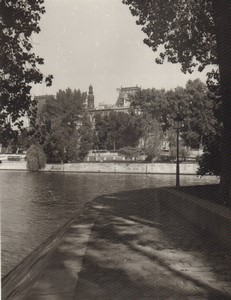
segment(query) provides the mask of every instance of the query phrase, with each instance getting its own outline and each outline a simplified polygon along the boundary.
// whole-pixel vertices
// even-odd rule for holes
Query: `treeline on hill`
[[[153,89],[140,90],[135,97],[130,97],[130,113],[112,111],[107,115],[95,114],[93,123],[85,107],[87,94],[77,90],[73,91],[69,88],[64,91],[60,90],[55,97],[50,96],[45,105],[38,111],[32,127],[28,132],[24,130],[17,140],[17,145],[26,150],[31,144],[38,143],[42,148],[46,156],[47,162],[75,162],[83,160],[89,150],[94,149],[118,150],[122,155],[133,157],[140,155],[145,155],[148,161],[158,158],[162,143],[167,139],[170,143],[170,155],[173,159],[176,155],[176,130],[173,122],[179,113],[182,118],[180,153],[182,157],[187,155],[185,146],[195,148],[203,145],[205,152],[200,162],[200,175],[208,173],[219,175],[220,149],[219,143],[221,128],[219,99],[208,91],[206,86],[199,79],[192,81],[188,81],[185,88],[179,87],[169,91]]]

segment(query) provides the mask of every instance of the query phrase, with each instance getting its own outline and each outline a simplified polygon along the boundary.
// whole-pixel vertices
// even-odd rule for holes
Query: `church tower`
[[[94,99],[93,88],[91,84],[89,87],[89,90],[87,100],[87,105],[88,109],[94,109]]]

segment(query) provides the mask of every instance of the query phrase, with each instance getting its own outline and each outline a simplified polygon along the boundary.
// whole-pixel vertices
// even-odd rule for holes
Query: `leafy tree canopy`
[[[183,73],[192,72],[193,68],[198,67],[198,71],[202,71],[207,64],[217,64],[216,45],[215,28],[212,13],[213,12],[212,1],[208,0],[189,1],[181,0],[170,0],[166,1],[158,0],[123,0],[123,3],[128,5],[132,14],[138,18],[136,23],[142,26],[142,31],[148,36],[143,41],[154,51],[160,50],[159,56],[156,60],[157,63],[162,63],[166,60],[172,63],[181,63]]]
[[[152,161],[153,159],[157,159],[160,154],[161,150],[161,147],[164,136],[163,131],[161,127],[159,122],[155,119],[151,119],[153,120],[146,120],[145,133],[143,137],[144,139],[143,153],[147,156],[146,160],[148,161]]]
[[[34,130],[34,138],[40,142],[43,147],[49,162],[71,161],[75,161],[78,159],[79,137],[78,126],[81,121],[81,115],[82,115],[86,98],[86,93],[83,93],[79,90],[72,91],[69,87],[66,91],[61,90],[57,93],[56,98],[52,97],[49,97],[38,115],[38,120]]]
[[[11,138],[17,131],[12,130],[13,125],[21,129],[24,123],[18,119],[26,115],[30,116],[31,112],[31,106],[35,105],[35,101],[31,99],[30,91],[33,84],[41,83],[44,79],[43,74],[39,71],[38,66],[44,63],[43,59],[33,53],[33,47],[31,38],[32,34],[40,33],[39,23],[41,15],[45,13],[45,9],[43,5],[44,0],[24,0],[12,1],[2,0],[0,3],[0,42],[1,46],[0,55],[0,88],[1,92],[0,97],[0,130],[1,128],[0,137],[2,141]],[[51,85],[52,75],[50,75],[45,78],[46,85]]]
[[[166,60],[172,63],[180,63],[184,73],[188,72],[192,72],[196,66],[201,72],[206,65],[215,64],[219,65],[219,76],[216,71],[208,77],[207,83],[216,89],[218,88],[221,96],[222,108],[222,118],[223,126],[221,144],[221,152],[222,156],[221,163],[221,193],[223,202],[228,202],[231,206],[231,157],[230,153],[231,145],[231,103],[230,99],[231,89],[231,53],[230,49],[231,39],[231,0],[200,0],[196,1],[190,0],[169,0],[165,1],[157,0],[123,0],[123,3],[129,5],[132,14],[138,17],[137,24],[141,25],[147,37],[144,41],[154,51],[160,50],[160,54],[156,62],[161,63]]]
[[[84,113],[82,117],[82,124],[78,131],[79,133],[79,156],[82,161],[87,154],[93,147],[94,134],[93,129],[92,123],[88,114],[86,113]]]
[[[135,147],[138,143],[139,138],[141,137],[143,133],[141,123],[143,122],[141,116],[133,115],[121,112],[116,112],[112,111],[108,115],[102,116],[98,114],[95,117],[95,128],[96,132],[95,139],[95,144],[96,148],[100,149],[104,149],[113,150],[114,148],[118,149],[130,146],[131,147]]]
[[[199,79],[193,80],[195,81],[189,80],[187,83],[185,88],[179,87],[169,91],[152,89],[142,90],[139,92],[131,102],[131,106],[135,108],[138,107],[142,110],[145,116],[149,116],[153,119],[156,119],[161,125],[165,132],[173,126],[174,120],[179,113],[183,117],[183,125],[181,129],[181,133],[184,140],[188,146],[198,147],[200,143],[203,143],[203,138],[215,131],[215,127],[218,122],[215,116],[215,107],[218,101],[208,90],[205,84],[203,84]]]
[[[41,169],[45,168],[46,162],[46,157],[41,146],[37,143],[36,144],[32,144],[29,148],[27,152],[26,158],[27,160],[27,169],[30,171],[37,171],[40,169]]]

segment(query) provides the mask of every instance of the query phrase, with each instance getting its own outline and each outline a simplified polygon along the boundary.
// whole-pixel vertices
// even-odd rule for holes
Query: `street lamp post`
[[[177,155],[176,160],[176,187],[179,187],[180,185],[180,168],[179,151],[179,134],[181,126],[182,118],[179,114],[178,114],[176,118],[174,119],[175,123],[175,127],[177,135],[177,148],[176,151],[177,149],[176,157]]]
[[[66,153],[66,149],[64,145],[62,159],[61,160],[61,164],[64,164],[65,160]]]
[[[180,167],[179,163],[180,165],[179,158],[179,127],[177,127],[177,152],[176,167],[176,187],[179,187],[180,185]]]

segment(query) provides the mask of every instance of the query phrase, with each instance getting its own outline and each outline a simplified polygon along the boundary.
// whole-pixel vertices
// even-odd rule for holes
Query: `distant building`
[[[128,113],[130,109],[130,97],[135,95],[140,89],[138,86],[134,87],[122,87],[117,89],[118,92],[119,90],[119,95],[115,104],[107,104],[103,102],[99,103],[98,107],[95,107],[94,102],[93,88],[91,84],[89,87],[89,91],[87,101],[87,109],[91,117],[91,119],[94,123],[94,118],[97,113],[101,114],[102,116],[109,115],[109,113],[113,111],[116,112],[121,112]]]
[[[90,150],[86,156],[85,159],[85,161],[94,162],[119,161],[124,161],[125,159],[126,158],[122,155],[118,155],[120,154],[116,151],[100,150]]]
[[[86,104],[86,109],[90,115],[92,120],[93,120],[95,115],[99,113],[102,115],[108,115],[111,111],[128,113],[130,108],[130,96],[134,96],[140,89],[138,86],[132,87],[123,87],[116,89],[119,93],[119,95],[115,104],[108,104],[101,102],[96,108],[95,103],[95,99],[93,90],[93,86],[90,84],[87,97]],[[38,114],[38,117],[47,101],[50,97],[54,97],[55,99],[55,96],[51,95],[41,95],[39,96],[35,96],[35,100],[37,101],[37,116]]]
[[[118,151],[114,150],[109,151],[107,150],[90,150],[86,156],[85,157],[85,161],[92,162],[119,162],[132,161],[137,162],[144,161],[146,157],[147,156],[141,155],[139,155],[135,157],[126,157],[126,156],[119,153]]]
[[[136,94],[136,93],[141,89],[137,86],[133,87],[122,87],[117,89],[117,90],[119,93],[119,95],[115,105],[117,107],[129,108],[130,106],[130,100],[131,96],[135,96]]]

